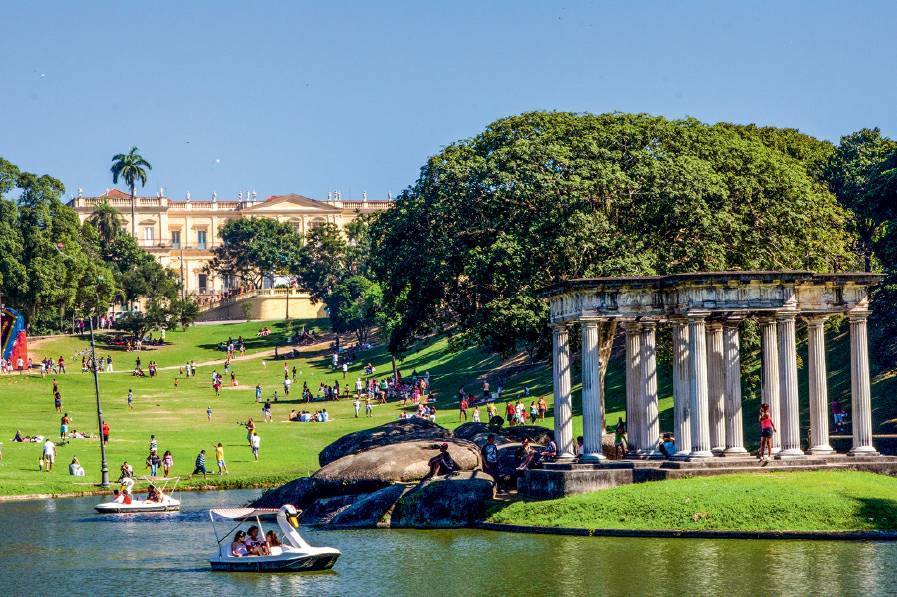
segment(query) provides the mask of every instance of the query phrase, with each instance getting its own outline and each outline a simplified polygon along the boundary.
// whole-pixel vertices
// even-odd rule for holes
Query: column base
[[[739,457],[750,456],[747,450],[742,446],[733,446],[725,449],[722,456],[727,457]]]
[[[803,451],[798,448],[791,448],[782,450],[777,454],[775,456],[776,459],[800,459],[807,458],[807,455]]]
[[[701,460],[706,459],[715,457],[714,456],[711,450],[700,450],[698,451],[692,451],[688,456],[688,461]]]
[[[859,446],[851,449],[847,454],[849,456],[859,457],[872,456],[878,456],[879,452],[872,446]]]
[[[677,452],[672,456],[671,460],[682,461],[687,461],[690,456],[690,451],[686,451],[682,450]]]
[[[711,448],[711,451],[714,456],[720,456],[724,453],[725,449],[725,448],[721,446],[719,446]]]
[[[599,462],[603,461],[607,459],[603,454],[599,453],[587,453],[581,457],[580,461],[585,463],[590,462]]]
[[[807,454],[812,455],[830,455],[834,453],[834,449],[829,445],[825,444],[826,445],[814,446],[807,450]]]
[[[779,447],[774,446],[773,448],[772,446],[771,453],[774,455],[776,455],[780,453],[782,449]]]

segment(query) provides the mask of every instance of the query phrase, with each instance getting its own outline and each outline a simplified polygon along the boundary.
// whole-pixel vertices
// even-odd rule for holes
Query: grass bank
[[[897,530],[897,479],[872,473],[843,471],[820,471],[730,475],[635,484],[598,492],[542,502],[517,502],[496,507],[487,518],[488,522],[549,527],[600,529],[736,530],[743,531],[839,531]]]

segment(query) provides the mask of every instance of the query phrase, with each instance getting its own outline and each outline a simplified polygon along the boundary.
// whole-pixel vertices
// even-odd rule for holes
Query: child
[[[212,417],[212,410],[210,406],[207,409],[207,415],[208,421],[210,421],[211,423]]]
[[[223,448],[222,443],[219,442],[215,448],[216,460],[219,475],[225,474],[229,474],[224,457],[224,452]]]
[[[128,409],[133,409],[133,393],[131,389],[129,389],[128,391],[127,398]]]

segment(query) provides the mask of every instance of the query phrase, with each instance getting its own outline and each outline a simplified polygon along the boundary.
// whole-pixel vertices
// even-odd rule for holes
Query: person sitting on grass
[[[85,476],[85,472],[83,468],[77,458],[78,457],[73,457],[69,467],[69,472],[71,476],[81,477]]]

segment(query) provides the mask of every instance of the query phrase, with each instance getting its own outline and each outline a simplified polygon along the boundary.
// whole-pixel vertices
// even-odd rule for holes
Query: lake
[[[472,530],[420,531],[400,530],[317,531],[304,527],[303,534],[311,544],[337,547],[343,554],[332,572],[278,575],[210,572],[206,558],[216,549],[206,510],[212,507],[240,505],[257,494],[254,490],[182,493],[183,512],[158,515],[101,516],[91,509],[100,497],[0,503],[0,527],[6,538],[0,545],[0,586],[4,595],[116,594],[121,595],[410,595],[432,597],[447,595],[553,595],[840,594],[897,594],[897,543],[601,538],[524,535]]]

